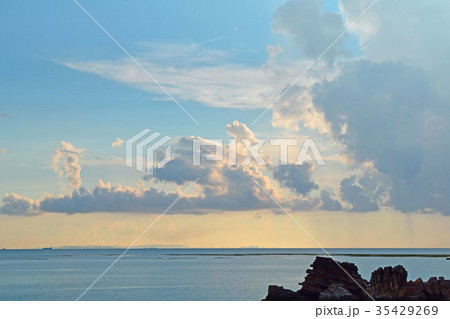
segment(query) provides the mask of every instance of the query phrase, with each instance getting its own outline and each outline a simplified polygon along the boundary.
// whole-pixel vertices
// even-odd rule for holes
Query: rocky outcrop
[[[391,267],[380,268],[373,272],[371,276],[369,292],[375,296],[379,300],[416,300],[429,301],[450,300],[450,280],[446,280],[442,277],[431,277],[427,282],[423,282],[421,278],[420,278],[415,281],[407,281],[407,271],[401,266],[397,266],[393,268]]]
[[[372,297],[377,300],[450,300],[450,280],[446,280],[442,277],[432,277],[427,282],[423,282],[420,278],[415,281],[407,281],[407,271],[402,266],[379,268],[371,274],[370,282],[362,278],[358,272],[358,268],[354,264],[346,262],[337,262],[330,258],[317,257],[311,266],[313,268],[307,270],[307,275],[300,290],[296,291],[289,290],[282,287],[273,285],[269,286],[268,296],[263,300],[270,301],[286,301],[327,300],[337,301],[342,300],[371,300]]]
[[[303,297],[303,295],[298,293],[291,290],[285,289],[283,287],[274,285],[270,285],[268,289],[268,294],[266,298],[263,300],[268,301],[303,301],[308,300]]]
[[[319,300],[324,301],[341,301],[354,299],[351,293],[342,286],[344,285],[332,283],[324,292],[320,293],[319,298]]]
[[[358,272],[358,268],[354,264],[346,262],[335,262],[332,258],[316,257],[316,258],[312,265],[312,269],[307,269],[307,275],[304,282],[302,284],[301,294],[305,295],[310,300],[318,300],[321,294],[327,290],[331,284],[337,284],[351,294],[349,297],[342,300],[366,300],[367,294],[363,291],[368,287],[368,282],[361,277]]]

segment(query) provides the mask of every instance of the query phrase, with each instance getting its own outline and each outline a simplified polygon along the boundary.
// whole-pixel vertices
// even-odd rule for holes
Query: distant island
[[[280,286],[271,285],[268,289],[268,295],[262,301],[361,301],[375,299],[375,300],[396,301],[406,300],[415,301],[437,301],[450,300],[450,281],[443,278],[431,277],[426,283],[420,278],[414,281],[407,281],[407,272],[403,266],[399,265],[392,267],[379,268],[373,272],[369,282],[361,277],[355,264],[347,262],[337,262],[330,258],[317,257],[308,271],[304,282],[300,284],[302,288],[297,291],[288,290]]]

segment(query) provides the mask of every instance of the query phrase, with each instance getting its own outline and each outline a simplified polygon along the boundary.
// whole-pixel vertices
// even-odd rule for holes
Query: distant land
[[[92,245],[88,246],[60,246],[53,249],[126,249],[129,247],[121,246],[105,246],[95,245]],[[141,245],[137,246],[133,246],[131,249],[142,249],[151,248],[159,249],[180,248],[189,248],[188,246],[180,245]]]

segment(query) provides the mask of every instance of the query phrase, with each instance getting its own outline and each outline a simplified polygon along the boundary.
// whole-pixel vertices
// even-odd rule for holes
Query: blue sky
[[[147,92],[93,75],[76,71],[61,65],[59,61],[82,59],[120,59],[126,56],[72,1],[51,1],[39,2],[22,1],[4,3],[1,12],[1,28],[9,31],[2,33],[1,40],[5,49],[0,52],[1,65],[0,84],[2,92],[0,102],[2,112],[9,115],[9,119],[3,121],[1,126],[2,148],[9,149],[11,162],[2,164],[4,175],[13,170],[16,180],[22,175],[30,176],[21,168],[15,169],[17,162],[34,165],[37,157],[45,158],[60,140],[69,140],[90,149],[95,149],[99,156],[105,155],[105,149],[116,136],[127,137],[146,126],[173,136],[198,135],[224,136],[223,126],[239,117],[244,121],[255,117],[256,112],[212,109],[194,101],[183,101],[183,105],[203,124],[197,128],[172,101],[162,101],[164,94]],[[182,1],[164,2],[133,1],[125,3],[91,1],[82,5],[134,55],[139,56],[145,45],[153,43],[187,45],[194,43],[204,43],[207,48],[231,51],[229,58],[232,62],[259,65],[266,60],[265,44],[272,39],[270,28],[270,14],[278,5],[273,1],[240,3],[219,5],[204,1],[186,3]],[[252,20],[246,19],[249,11],[253,11]]]
[[[119,212],[132,217],[149,201],[148,213],[155,214],[164,203],[192,181],[190,169],[180,170],[178,183],[162,175],[148,178],[124,165],[125,148],[110,146],[117,138],[125,140],[146,127],[176,138],[179,156],[192,136],[209,139],[237,137],[314,139],[327,163],[325,167],[311,166],[282,168],[273,163],[269,167],[227,168],[218,164],[195,171],[205,177],[194,191],[196,196],[174,211],[175,215],[237,211],[243,213],[273,212],[273,205],[246,182],[254,177],[296,213],[323,215],[322,223],[331,213],[350,221],[353,215],[373,216],[381,225],[388,211],[394,213],[393,219],[432,214],[432,224],[448,225],[450,186],[445,172],[450,171],[446,159],[450,152],[445,143],[449,130],[447,57],[450,47],[438,39],[447,37],[444,17],[450,17],[450,6],[444,1],[428,5],[414,0],[407,6],[397,1],[378,3],[361,18],[360,14],[373,2],[348,0],[335,1],[307,0],[261,1],[136,1],[79,1],[82,6],[181,103],[200,124],[195,123],[149,79],[105,33],[72,1],[13,1],[2,3],[0,13],[1,40],[0,68],[0,194],[3,198],[0,217],[8,223],[30,215],[44,225],[44,218],[57,218],[62,228],[74,222],[70,214],[61,221],[58,213],[78,214],[79,197],[89,208],[89,213],[113,214],[95,194],[106,191],[117,204],[127,195],[133,199],[129,209]],[[357,23],[253,126],[255,119],[357,18]],[[395,239],[406,246],[412,234],[404,234]],[[266,148],[267,156],[273,159],[274,149]],[[94,233],[100,226],[98,219],[91,227]],[[17,220],[17,229],[26,222]],[[80,185],[87,192],[80,195]]]

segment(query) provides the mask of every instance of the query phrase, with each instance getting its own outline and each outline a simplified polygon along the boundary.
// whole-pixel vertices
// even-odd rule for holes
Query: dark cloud
[[[0,209],[0,214],[8,215],[23,216],[33,216],[39,214],[39,203],[36,201],[20,196],[16,194],[12,193],[13,194],[7,194],[2,200],[4,204]]]
[[[320,207],[321,210],[332,211],[342,211],[343,209],[342,204],[338,201],[340,200],[333,199],[328,191],[324,190],[322,190],[320,194],[320,198],[322,202],[321,206]]]
[[[212,169],[208,167],[200,166],[194,166],[190,163],[185,160],[181,159],[176,159],[169,161],[166,165],[161,168],[154,170],[154,176],[145,176],[144,179],[147,180],[155,179],[156,180],[168,182],[173,182],[179,185],[181,185],[189,181],[195,181],[198,177],[200,184],[204,184],[208,180],[208,176],[212,173]]]
[[[281,185],[287,187],[295,192],[300,195],[307,195],[311,190],[319,188],[318,186],[313,180],[311,175],[312,173],[312,165],[309,163],[305,163],[302,165],[296,165],[292,164],[279,166],[273,169],[273,175],[274,179],[278,181]]]
[[[70,214],[77,213],[110,212],[153,213],[160,213],[172,204],[178,197],[179,193],[168,193],[152,188],[145,188],[141,189],[119,186],[112,186],[101,183],[91,191],[83,188],[74,191],[69,195],[60,197],[50,196],[40,201],[39,209],[44,212],[66,213]],[[177,203],[168,213],[177,213],[198,214],[211,212],[238,211],[272,208],[274,204],[267,195],[253,182],[253,178],[272,194],[269,183],[266,177],[249,167],[238,167],[225,170],[221,185],[208,185],[204,180],[201,194],[184,196]]]
[[[450,214],[450,164],[448,160],[450,154],[449,139],[449,108],[438,99],[425,74],[419,70],[400,63],[375,63],[363,60],[345,64],[340,75],[334,80],[315,85],[312,91],[313,101],[316,108],[325,114],[325,118],[330,124],[333,135],[345,148],[346,154],[356,163],[372,162],[375,169],[390,179],[390,206],[403,211],[432,210]],[[355,202],[361,211],[376,209],[375,203],[365,202],[358,193],[358,186],[352,186],[355,179],[351,178],[342,184],[348,195],[348,200]]]
[[[374,192],[376,188],[373,185],[372,181],[368,178],[357,179],[355,175],[354,175],[341,181],[341,193],[342,199],[346,201],[352,205],[351,211],[358,212],[365,212],[376,211],[380,209],[376,201],[373,197]]]

